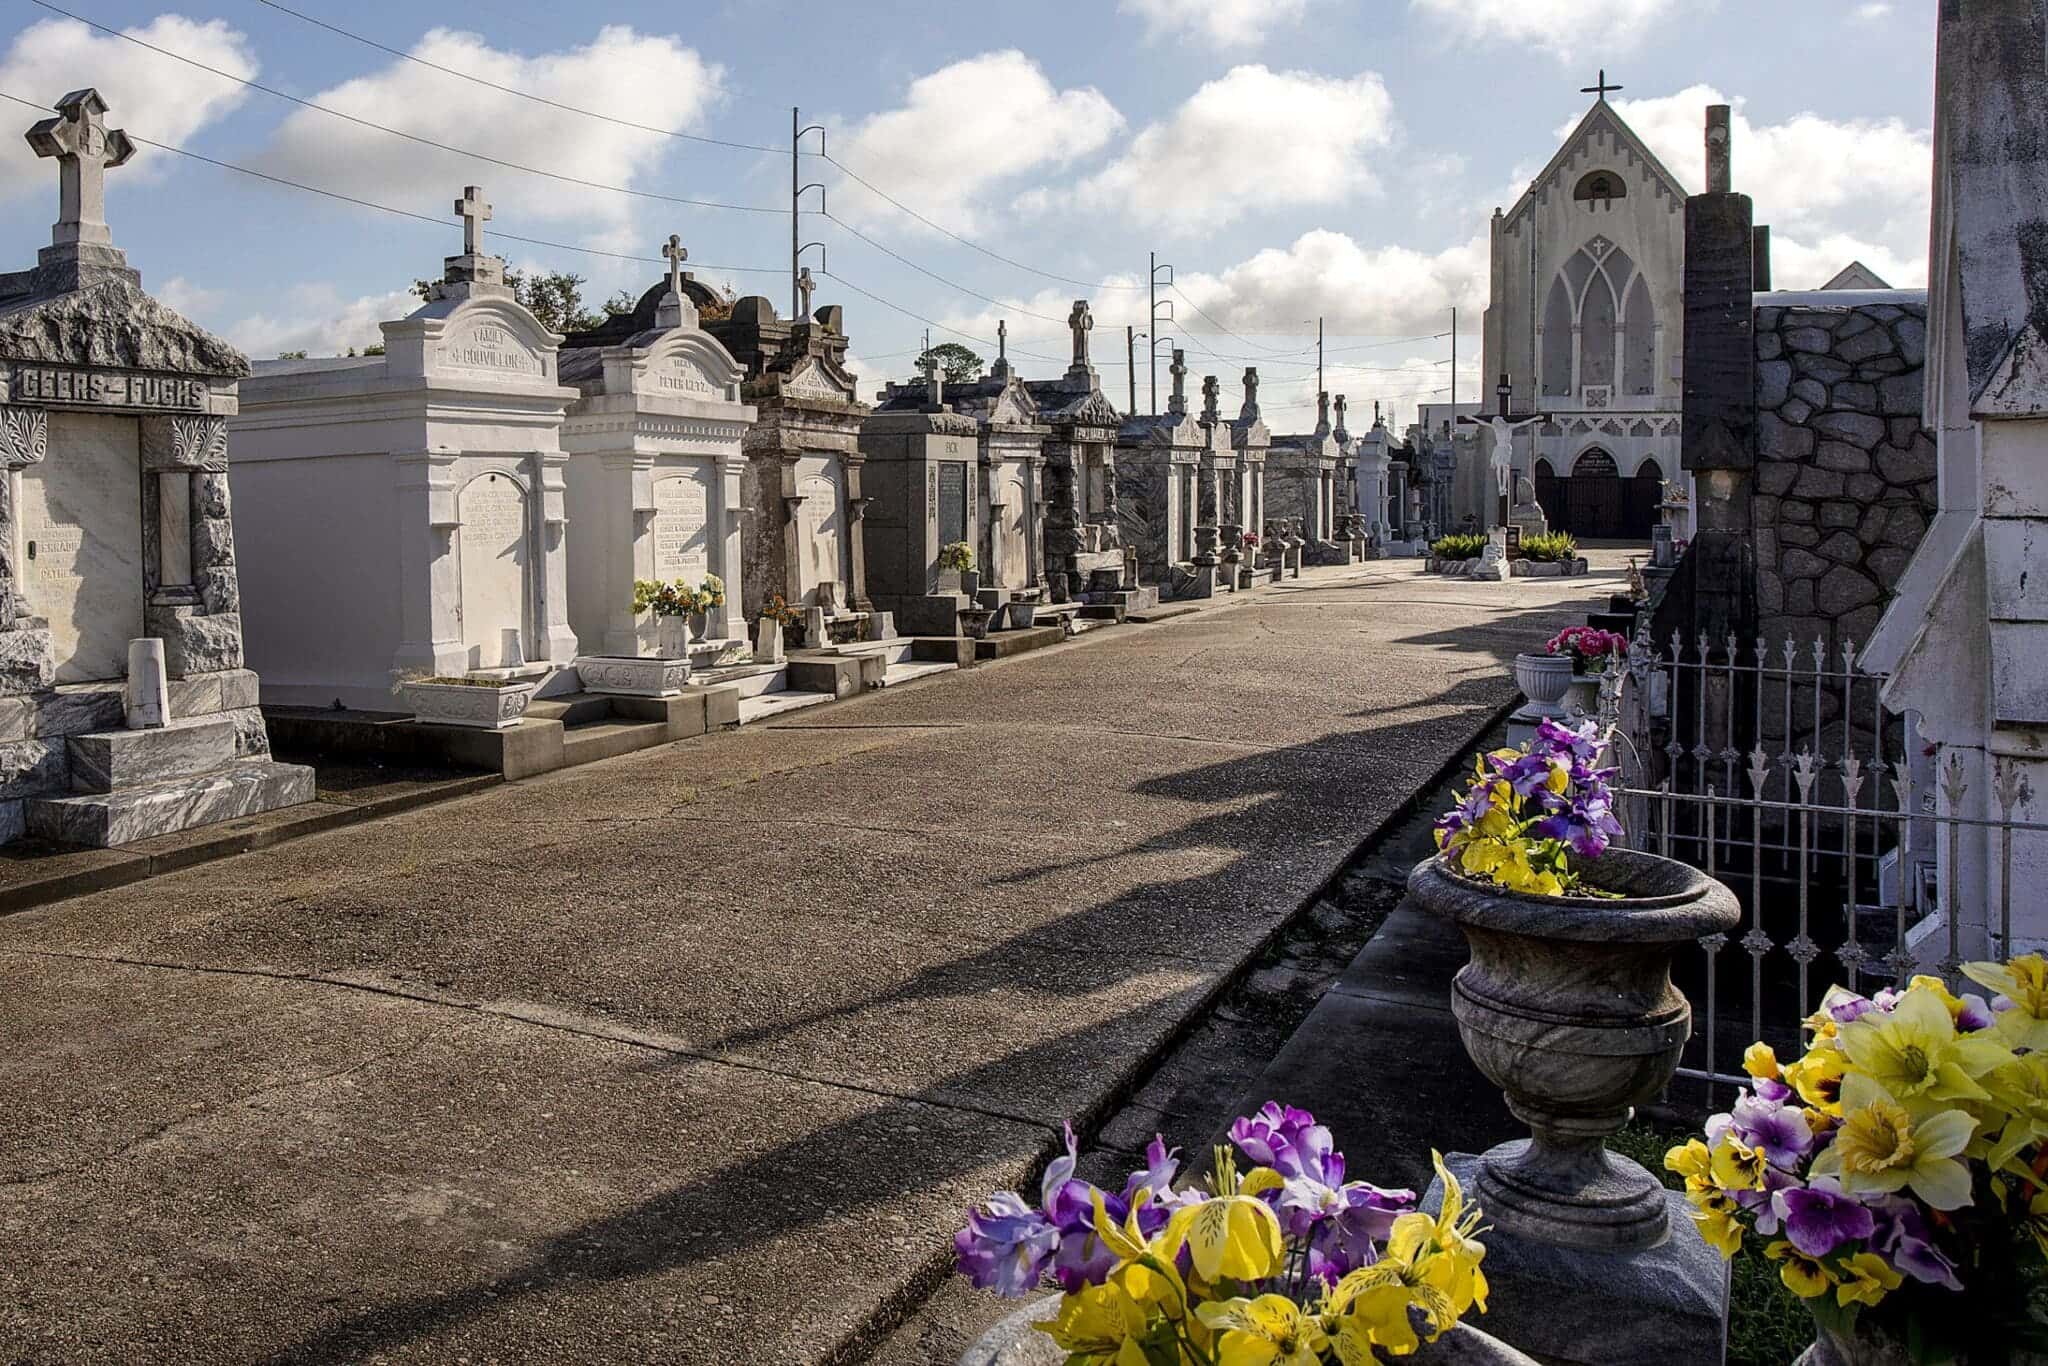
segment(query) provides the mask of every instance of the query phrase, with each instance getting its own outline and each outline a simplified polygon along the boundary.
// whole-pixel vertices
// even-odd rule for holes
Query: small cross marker
[[[801,317],[798,321],[809,321],[813,315],[812,300],[816,285],[815,280],[807,265],[800,270],[796,282],[801,301]]]
[[[1603,67],[1599,72],[1595,87],[1583,87],[1580,93],[1594,93],[1599,100],[1604,102],[1607,93],[1621,91],[1624,87],[1618,84],[1608,84]]]
[[[679,300],[683,297],[682,280],[682,263],[689,258],[687,249],[683,247],[679,235],[671,234],[662,250],[662,255],[669,260],[669,290]]]
[[[126,163],[136,150],[124,131],[105,128],[106,103],[93,88],[68,93],[54,107],[62,117],[38,122],[26,134],[27,141],[40,157],[56,157],[60,166],[60,217],[53,229],[53,242],[58,245],[78,243],[111,243],[111,233],[105,221],[105,171]]]
[[[464,222],[464,256],[474,256],[480,254],[482,233],[481,224],[492,219],[492,206],[482,200],[481,187],[467,186],[462,197],[455,202],[454,211]]]

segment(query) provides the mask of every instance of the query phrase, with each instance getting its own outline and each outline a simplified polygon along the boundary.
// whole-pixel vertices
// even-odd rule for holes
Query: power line
[[[602,183],[539,168],[440,142],[319,104],[229,72],[64,10],[48,0],[29,0],[33,4],[91,28],[210,74],[296,105],[382,133],[465,158],[582,187],[676,205],[752,213],[782,213],[780,208],[740,205],[681,197]]]
[[[457,69],[433,62],[307,14],[273,0],[255,0],[255,2],[319,28],[412,63],[557,110],[580,115],[627,128],[707,145],[781,155],[788,149],[708,137],[640,123],[557,101],[525,90],[491,81]]]
[[[373,201],[258,170],[130,133],[132,142],[266,182],[446,229],[450,226],[449,220]],[[515,234],[493,228],[491,237],[538,247],[582,253],[605,258],[665,265],[661,257],[611,251]],[[700,270],[739,273],[783,274],[779,268],[741,267],[704,263],[697,265]],[[0,90],[0,97],[40,113],[47,109],[43,104]]]

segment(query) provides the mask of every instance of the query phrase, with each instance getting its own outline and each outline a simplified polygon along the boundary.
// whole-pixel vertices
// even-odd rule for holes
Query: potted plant
[[[392,690],[402,695],[405,704],[419,723],[495,730],[508,729],[519,724],[539,686],[539,678],[505,679],[478,678],[411,673],[396,676]]]
[[[1413,1192],[1344,1180],[1344,1159],[1311,1113],[1269,1102],[1257,1114],[1236,1119],[1204,1185],[1175,1189],[1179,1157],[1157,1136],[1121,1188],[1100,1188],[1075,1176],[1079,1152],[1070,1126],[1064,1153],[1053,1158],[1033,1204],[1013,1191],[998,1192],[971,1211],[954,1240],[956,1267],[975,1287],[1023,1300],[1053,1284],[1060,1293],[1000,1324],[961,1360],[967,1363],[1170,1363],[1180,1366],[1280,1363],[1284,1366],[1355,1366],[1392,1360],[1531,1366],[1528,1358],[1460,1321],[1486,1304],[1481,1217],[1437,1156],[1446,1196],[1438,1213],[1420,1212]]]
[[[2003,962],[1963,963],[1961,975],[1991,994],[1956,994],[1939,978],[1922,976],[1867,997],[1842,986],[1831,987],[1804,1026],[1807,1046],[1799,1060],[1781,1065],[1770,1046],[1753,1043],[1743,1061],[1751,1080],[1728,1112],[1710,1118],[1702,1137],[1669,1150],[1664,1165],[1681,1176],[1702,1235],[1730,1258],[1746,1248],[1761,1252],[1816,1320],[1816,1342],[1800,1360],[1808,1366],[1903,1366],[1907,1363],[2048,1363],[2048,1328],[2030,1308],[2048,1272],[2048,994],[2048,960],[2032,953]]]
[[[1604,1140],[1670,1081],[1691,1031],[1691,1007],[1669,978],[1676,950],[1735,927],[1741,914],[1732,891],[1684,863],[1612,846],[1622,830],[1613,813],[1612,770],[1595,767],[1604,739],[1590,721],[1574,730],[1545,719],[1528,745],[1480,755],[1468,792],[1435,827],[1440,852],[1412,870],[1407,889],[1419,906],[1460,926],[1472,955],[1454,981],[1452,1010],[1469,1057],[1502,1090],[1533,1136],[1492,1149],[1480,1158],[1475,1192],[1498,1227],[1538,1241],[1588,1249],[1626,1250],[1652,1246],[1668,1233],[1662,1184],[1641,1166],[1607,1151]]]
[[[666,658],[687,658],[691,634],[688,620],[694,615],[701,615],[697,592],[681,579],[670,581],[636,580],[634,584],[633,610],[635,614],[652,611],[656,619],[657,655]]]
[[[1589,626],[1566,627],[1546,642],[1545,653],[1569,660],[1571,676],[1564,697],[1564,707],[1567,715],[1575,719],[1598,715],[1599,708],[1599,688],[1610,658],[1627,653],[1628,639],[1620,634]]]
[[[958,571],[960,591],[972,599],[980,592],[980,574],[975,568],[975,560],[972,548],[966,541],[956,541],[946,544],[940,551],[938,565],[941,571]]]
[[[784,660],[784,633],[799,622],[801,615],[781,594],[774,594],[765,602],[757,623],[755,650],[757,659],[761,662],[773,664]]]

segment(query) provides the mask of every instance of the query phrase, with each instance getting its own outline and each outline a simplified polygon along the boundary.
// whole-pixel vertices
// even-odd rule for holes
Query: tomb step
[[[712,677],[705,679],[706,683],[733,687],[742,701],[785,689],[787,685],[787,666],[763,666],[751,669],[728,671],[722,670]]]
[[[743,726],[779,715],[835,700],[832,693],[796,691],[785,688],[779,690],[740,699],[738,723]]]
[[[957,671],[959,664],[951,661],[905,661],[888,665],[881,686],[890,686],[935,674]]]
[[[197,776],[172,778],[110,792],[26,800],[24,808],[27,830],[36,836],[78,845],[111,847],[311,801],[316,793],[312,768],[260,759],[245,759]]]
[[[1033,627],[993,633],[988,637],[975,642],[975,654],[978,661],[1005,658],[1032,650],[1058,644],[1066,638],[1067,631],[1061,625],[1034,625]]]
[[[576,727],[610,720],[614,714],[610,697],[578,692],[547,699],[537,698],[529,703],[526,716],[560,721],[566,727]]]
[[[106,793],[142,784],[210,772],[235,761],[237,729],[227,717],[217,714],[173,720],[165,726],[138,730],[119,729],[75,735],[67,738],[72,791],[82,794]]]
[[[565,766],[589,763],[657,746],[669,741],[668,727],[664,722],[611,720],[584,724],[565,730],[562,745]]]

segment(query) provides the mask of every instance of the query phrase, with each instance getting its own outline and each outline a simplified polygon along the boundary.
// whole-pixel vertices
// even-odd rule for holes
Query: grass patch
[[[1727,1366],[1786,1366],[1812,1343],[1814,1332],[1812,1320],[1800,1302],[1779,1280],[1775,1267],[1747,1246],[1732,1262]],[[1638,1161],[1674,1189],[1682,1187],[1681,1181],[1662,1167],[1665,1150],[1696,1135],[1694,1131],[1654,1125],[1638,1118],[1609,1140],[1610,1149]]]

